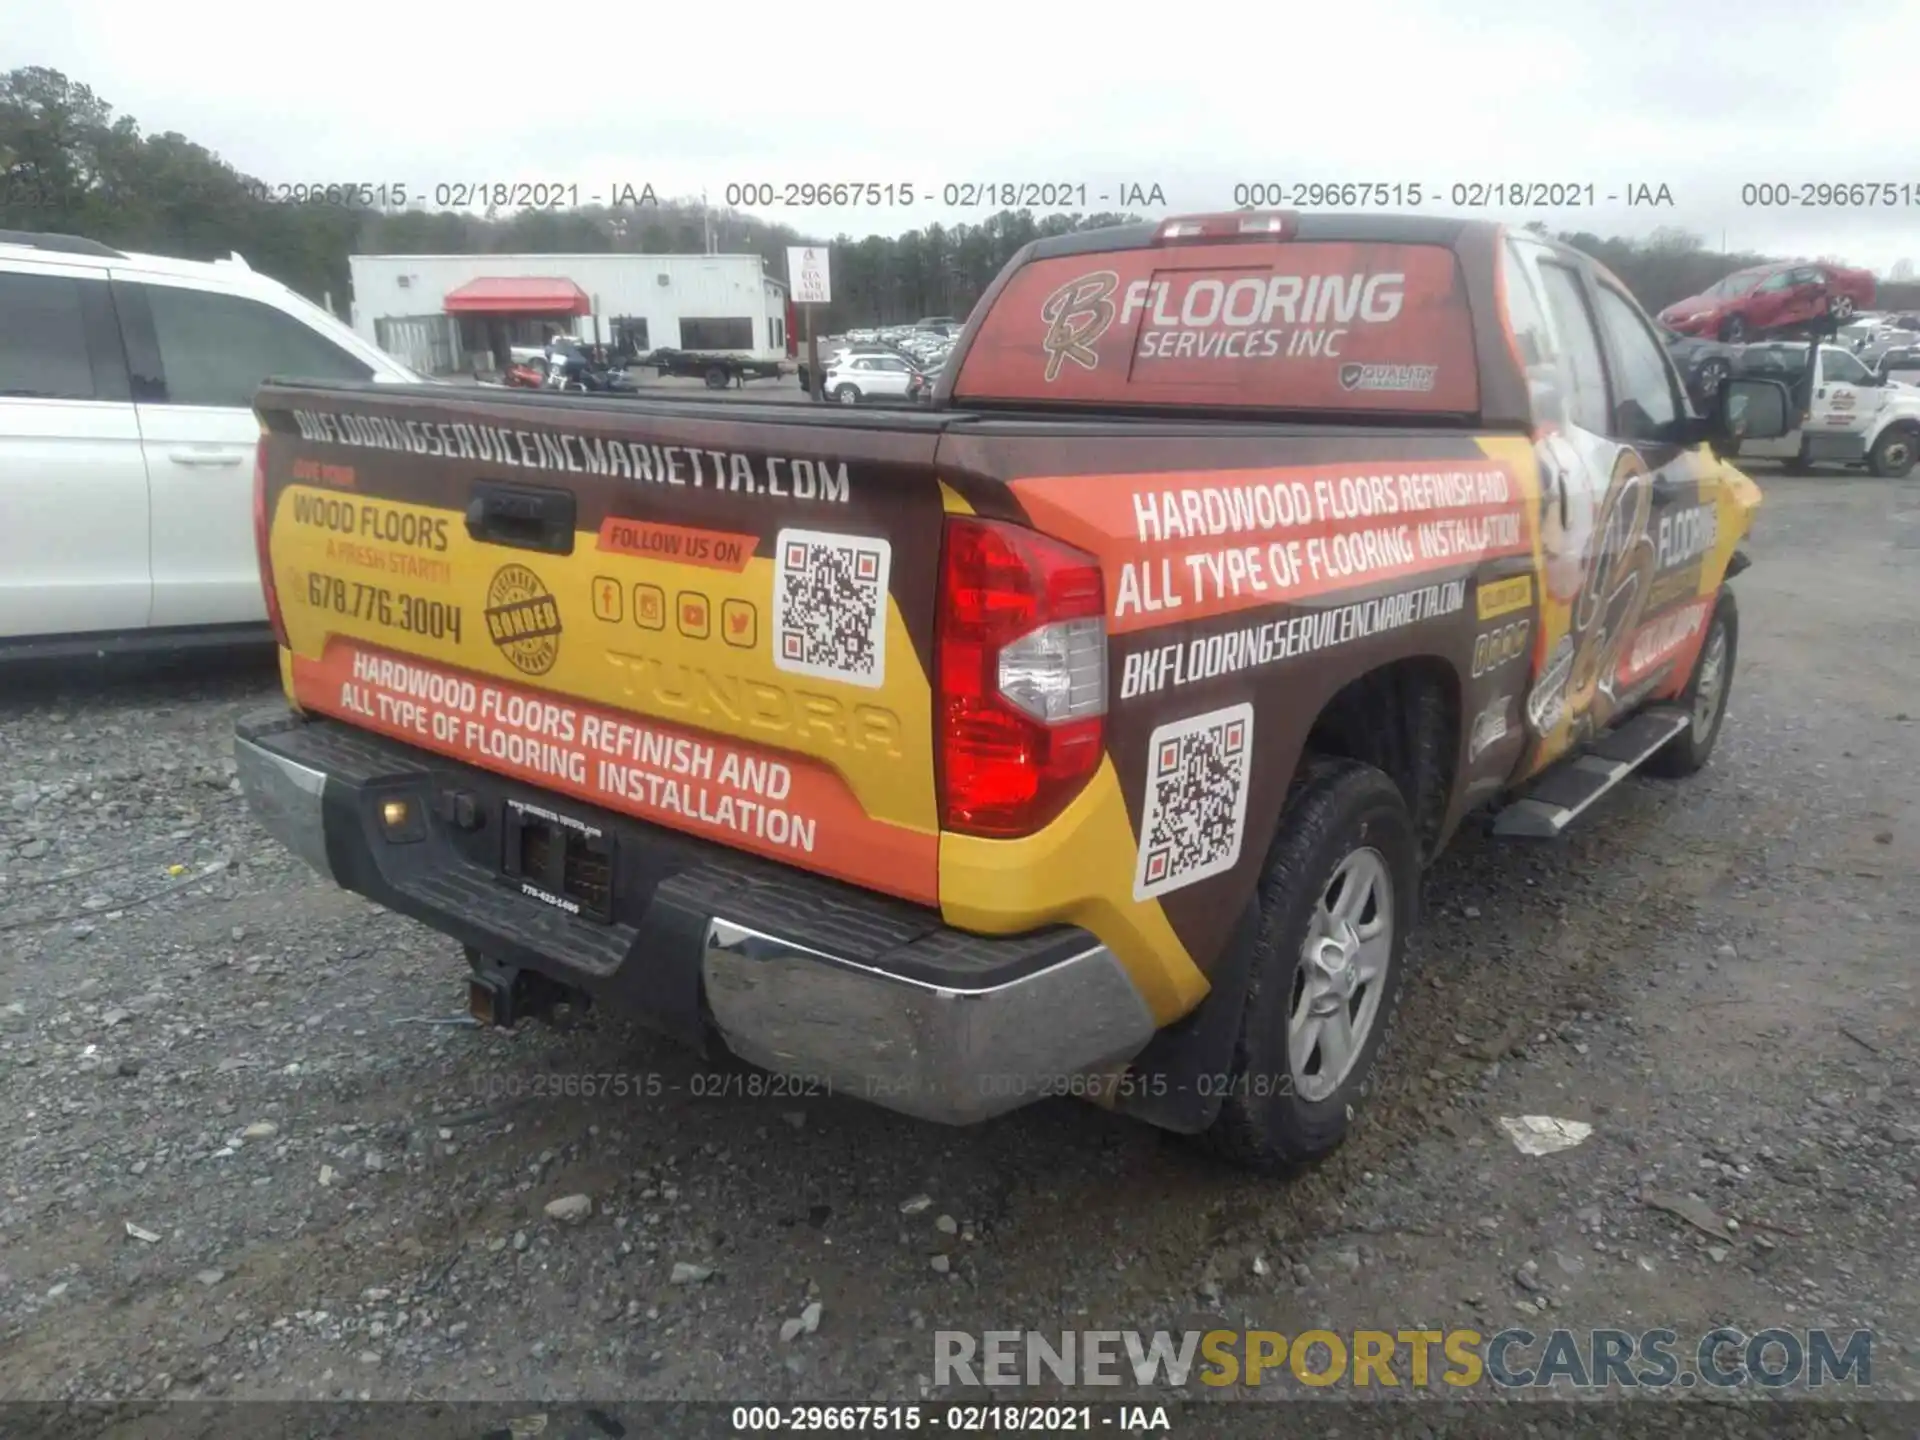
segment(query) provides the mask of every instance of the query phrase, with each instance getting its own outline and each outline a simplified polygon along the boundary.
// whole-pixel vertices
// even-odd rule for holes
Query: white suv
[[[926,384],[924,376],[903,356],[866,353],[854,353],[835,357],[826,373],[823,389],[829,398],[842,404],[856,404],[868,399],[917,397]]]
[[[260,428],[251,407],[255,388],[267,376],[418,383],[421,378],[280,283],[252,271],[241,259],[204,263],[122,252],[74,237],[0,231],[0,612],[0,656],[248,640],[268,634],[252,524],[253,467]]]

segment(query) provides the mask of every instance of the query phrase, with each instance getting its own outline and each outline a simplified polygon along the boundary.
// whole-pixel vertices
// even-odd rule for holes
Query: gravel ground
[[[1920,1006],[1913,958],[1920,873],[1920,484],[1761,475],[1769,495],[1742,592],[1743,646],[1733,708],[1712,767],[1685,785],[1633,781],[1565,844],[1537,849],[1467,834],[1437,868],[1383,1087],[1354,1143],[1309,1178],[1284,1186],[1228,1173],[1147,1128],[1063,1100],[963,1132],[926,1126],[851,1102],[748,1098],[748,1073],[706,1063],[603,1016],[509,1034],[463,1026],[464,966],[452,942],[320,882],[255,828],[231,778],[232,719],[275,693],[267,666],[8,678],[0,703],[0,1064],[13,1122],[0,1142],[0,1382],[6,1398],[914,1399],[928,1394],[935,1328],[1500,1327],[1870,1327],[1875,1397],[1920,1397]],[[1531,1112],[1589,1121],[1592,1138],[1549,1158],[1519,1154],[1495,1118]],[[1650,1201],[1690,1196],[1738,1226],[1712,1236]],[[579,1096],[581,1077],[617,1077],[626,1094]],[[780,1328],[813,1305],[818,1327],[783,1342]]]

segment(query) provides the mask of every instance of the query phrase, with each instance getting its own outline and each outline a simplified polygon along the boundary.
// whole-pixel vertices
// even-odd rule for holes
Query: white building
[[[623,254],[489,255],[356,255],[349,257],[352,292],[351,325],[358,334],[417,369],[435,374],[504,368],[510,345],[541,345],[556,326],[587,340],[636,354],[660,348],[726,352],[772,360],[789,354],[786,287],[765,271],[758,255],[681,255]]]

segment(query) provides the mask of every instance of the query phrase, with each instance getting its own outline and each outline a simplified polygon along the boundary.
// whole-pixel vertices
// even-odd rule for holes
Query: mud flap
[[[1261,919],[1257,891],[1233,930],[1210,979],[1212,988],[1192,1013],[1158,1032],[1132,1063],[1115,1111],[1173,1133],[1196,1134],[1211,1126],[1225,1098]]]

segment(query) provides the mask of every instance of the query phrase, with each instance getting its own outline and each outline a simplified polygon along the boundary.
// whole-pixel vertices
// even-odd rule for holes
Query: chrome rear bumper
[[[1069,1077],[1124,1062],[1143,1048],[1156,1029],[1146,1005],[1117,959],[1101,944],[1015,981],[984,989],[947,988],[888,974],[716,917],[709,923],[702,969],[707,1000],[720,1036],[737,1056],[770,1070],[796,1075],[907,1114],[950,1123],[976,1122],[1051,1094],[1069,1094]]]

